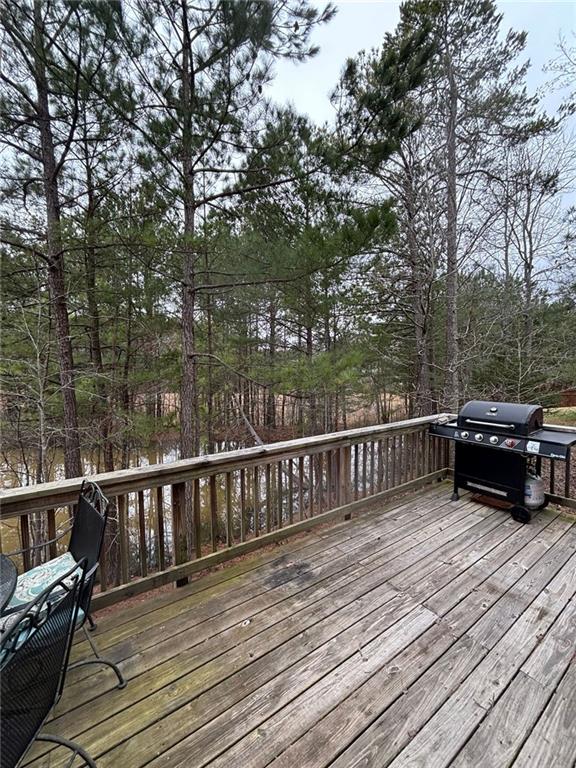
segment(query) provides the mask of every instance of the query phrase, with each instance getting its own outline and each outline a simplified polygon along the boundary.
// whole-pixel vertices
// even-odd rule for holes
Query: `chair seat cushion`
[[[7,610],[11,611],[27,604],[36,597],[52,583],[57,580],[66,573],[75,565],[76,561],[69,551],[62,555],[32,569],[19,576],[14,594],[11,599]],[[70,585],[74,577],[70,577]]]

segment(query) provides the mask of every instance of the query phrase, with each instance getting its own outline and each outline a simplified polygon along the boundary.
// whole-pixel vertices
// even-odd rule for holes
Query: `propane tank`
[[[538,509],[544,505],[545,501],[545,490],[544,482],[541,477],[532,472],[528,472],[525,481],[525,497],[524,504],[527,509],[532,510]]]

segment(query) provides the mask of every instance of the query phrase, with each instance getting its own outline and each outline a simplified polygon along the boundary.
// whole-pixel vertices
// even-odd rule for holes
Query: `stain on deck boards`
[[[263,583],[270,588],[275,588],[289,581],[297,581],[301,583],[305,583],[310,582],[313,578],[312,566],[306,561],[301,563],[288,563],[287,565],[281,564],[280,567],[276,567],[264,576]]]

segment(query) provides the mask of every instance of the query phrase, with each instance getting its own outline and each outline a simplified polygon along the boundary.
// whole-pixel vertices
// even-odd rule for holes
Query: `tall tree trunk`
[[[456,133],[458,102],[457,86],[449,53],[447,59],[447,69],[449,89],[448,98],[448,115],[446,131],[447,171],[447,221],[446,244],[447,265],[446,288],[446,367],[445,390],[445,407],[453,412],[458,410],[460,396],[459,387],[459,354],[457,302],[458,298],[457,222],[456,153],[457,140]]]
[[[85,225],[87,240],[87,246],[84,253],[85,265],[85,278],[87,305],[89,316],[89,331],[91,358],[96,378],[96,390],[98,397],[97,413],[99,420],[99,428],[105,472],[115,471],[113,444],[110,435],[112,418],[110,397],[105,379],[100,329],[100,321],[96,281],[96,255],[94,243],[94,234],[97,203],[89,160],[88,144],[84,141],[84,159],[86,166],[86,183],[88,202]],[[118,520],[116,502],[112,498],[108,511],[108,520],[106,528],[104,546],[107,582],[118,585],[120,578],[120,555],[118,535]]]
[[[207,327],[206,331],[207,335],[207,352],[209,356],[207,364],[207,388],[206,397],[207,419],[206,429],[207,439],[207,451],[209,454],[214,452],[215,448],[214,435],[214,410],[213,403],[214,399],[213,386],[213,365],[212,355],[214,354],[213,337],[212,308],[212,297],[209,289],[206,293],[206,307],[205,305]],[[210,278],[209,273],[208,253],[205,250],[205,258],[206,280],[208,283]]]
[[[271,375],[274,369],[276,352],[276,307],[272,300],[269,305],[269,362]],[[272,386],[269,386],[267,392],[266,417],[266,426],[271,429],[276,428],[276,398]]]
[[[43,172],[43,182],[46,207],[48,274],[48,285],[56,331],[57,349],[63,404],[64,428],[64,461],[66,477],[78,477],[82,475],[82,471],[74,374],[74,366],[68,313],[60,219],[60,206],[58,182],[58,171],[56,162],[48,97],[48,84],[46,71],[42,14],[42,3],[38,0],[34,1],[35,68],[37,100]]]
[[[524,299],[523,317],[524,333],[524,354],[527,368],[531,365],[532,357],[534,329],[533,316],[533,278],[534,250],[532,233],[527,229],[523,237],[524,243],[523,265]]]
[[[428,355],[427,286],[416,234],[416,207],[410,169],[405,166],[406,180],[405,189],[407,220],[407,239],[411,276],[412,309],[414,329],[415,349],[414,411],[416,416],[428,415],[433,412],[432,407],[430,365]]]
[[[196,307],[196,265],[197,253],[194,241],[195,231],[196,204],[193,156],[193,103],[194,71],[192,58],[192,44],[188,20],[188,0],[181,0],[181,11],[183,38],[181,79],[182,163],[184,224],[181,334],[182,344],[182,370],[180,416],[181,458],[190,458],[200,453],[199,418],[199,404],[197,374],[195,311]],[[189,560],[195,547],[192,488],[191,483],[186,483],[184,512],[185,526],[185,541],[179,544],[182,558],[184,546]]]
[[[191,59],[191,40],[188,22],[188,9],[186,0],[181,2],[183,34],[182,63],[182,93],[181,102],[182,124],[182,158],[184,221],[182,307],[181,331],[182,335],[181,431],[181,458],[190,458],[199,453],[199,439],[197,377],[195,311],[196,250],[194,244],[196,204],[195,200],[192,137],[192,90],[194,77]]]
[[[310,434],[316,434],[318,429],[317,420],[317,399],[315,390],[311,390],[308,398],[309,418],[309,430]],[[312,326],[306,327],[306,354],[309,364],[312,364],[313,356],[313,330]]]

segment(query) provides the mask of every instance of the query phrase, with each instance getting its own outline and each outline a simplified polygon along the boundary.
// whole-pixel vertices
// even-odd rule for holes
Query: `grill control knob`
[[[498,444],[498,437],[496,436],[491,436],[490,439],[490,443],[494,445]]]
[[[480,442],[482,442],[484,438],[483,434],[481,433],[476,433],[475,436],[475,441]]]
[[[462,431],[461,434],[461,438],[466,439],[469,437],[469,432],[467,431]]]

